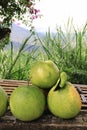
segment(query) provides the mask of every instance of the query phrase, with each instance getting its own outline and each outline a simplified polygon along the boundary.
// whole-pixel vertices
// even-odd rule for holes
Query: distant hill
[[[26,41],[24,40],[30,36],[30,31],[27,29],[17,25],[14,23],[12,25],[10,37],[10,41],[12,42],[14,50],[18,50],[23,42]],[[34,38],[33,36],[27,43],[24,50],[31,50],[29,49],[33,50],[32,49],[37,47],[37,46],[33,44]],[[45,33],[39,32],[37,32],[38,36],[40,37],[44,37],[45,35]],[[9,43],[6,47],[6,49],[10,49],[10,45]]]
[[[30,31],[27,29],[17,25],[18,24],[13,23],[12,26],[11,33],[10,37],[11,41],[21,43],[30,35]],[[45,36],[45,33],[43,32],[37,32],[37,34],[41,37]]]
[[[14,42],[22,43],[30,34],[29,30],[17,25],[14,23],[12,25],[10,39],[13,43]]]

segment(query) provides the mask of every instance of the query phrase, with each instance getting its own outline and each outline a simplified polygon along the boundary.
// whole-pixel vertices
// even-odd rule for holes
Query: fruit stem
[[[65,86],[67,79],[67,75],[64,71],[60,73],[60,80],[59,87],[61,88]]]
[[[54,91],[58,90],[59,89],[60,89],[59,85],[60,81],[60,78],[58,78],[56,85],[55,83],[55,87]]]

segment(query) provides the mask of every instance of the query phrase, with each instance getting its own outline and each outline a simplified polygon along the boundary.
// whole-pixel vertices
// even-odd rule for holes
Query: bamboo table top
[[[38,119],[30,122],[25,122],[15,119],[15,117],[13,117],[9,109],[8,110],[2,118],[1,116],[0,123],[0,130],[87,130],[87,85],[75,84],[74,85],[80,94],[82,101],[82,107],[81,111],[75,118],[67,120],[63,119],[53,116],[50,112],[46,110],[44,114]],[[5,90],[7,93],[9,97],[11,93],[15,88],[16,87],[22,85],[27,85],[30,83],[27,81],[23,81],[19,80],[21,81],[15,80],[0,80],[0,86],[2,86]]]

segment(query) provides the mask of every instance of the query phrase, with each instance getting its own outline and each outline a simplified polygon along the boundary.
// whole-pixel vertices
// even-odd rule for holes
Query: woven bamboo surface
[[[31,85],[32,84],[28,81],[20,80],[9,80],[4,79],[0,80],[0,86],[2,86],[4,90],[5,90],[8,95],[9,96],[10,96],[12,92],[16,87],[20,86],[24,85],[23,86],[27,85]],[[74,85],[78,91],[81,97],[82,101],[82,107],[81,111],[87,111],[87,85],[75,84]]]
[[[87,85],[75,84],[74,85],[78,91],[81,97],[82,101],[82,107],[81,111],[78,116],[77,116],[74,118],[70,120],[65,120],[52,115],[51,113],[47,112],[44,113],[41,118],[38,119],[34,121],[30,122],[25,122],[18,120],[13,116],[9,110],[7,112],[2,118],[1,116],[0,123],[0,130],[87,130]],[[2,86],[8,95],[9,96],[10,96],[13,90],[17,87],[23,85],[23,86],[27,85],[31,85],[31,83],[27,81],[19,80],[7,80],[2,79],[1,81],[0,79],[0,86]]]

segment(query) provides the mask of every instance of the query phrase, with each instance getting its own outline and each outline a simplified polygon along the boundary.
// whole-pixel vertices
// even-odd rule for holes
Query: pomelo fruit
[[[81,99],[79,94],[75,87],[70,82],[66,82],[65,86],[61,88],[55,88],[59,86],[56,86],[56,85],[52,88],[51,89],[49,92],[47,97],[48,107],[52,114],[61,118],[68,119],[73,118],[80,112],[82,103],[81,104]]]
[[[16,88],[12,93],[10,97],[10,109],[13,115],[18,119],[24,121],[31,121],[36,119],[40,117],[43,113],[45,109],[45,97],[43,93],[40,88],[39,88],[35,86],[31,85],[32,86],[21,86]]]
[[[0,117],[4,115],[7,109],[8,105],[8,97],[6,93],[3,88],[0,87]]]
[[[46,60],[48,61],[39,61],[35,62],[31,69],[30,74],[30,80],[32,83],[33,84],[41,88],[50,88],[54,85],[55,85],[59,77],[60,73],[58,68],[55,63],[50,60]]]

